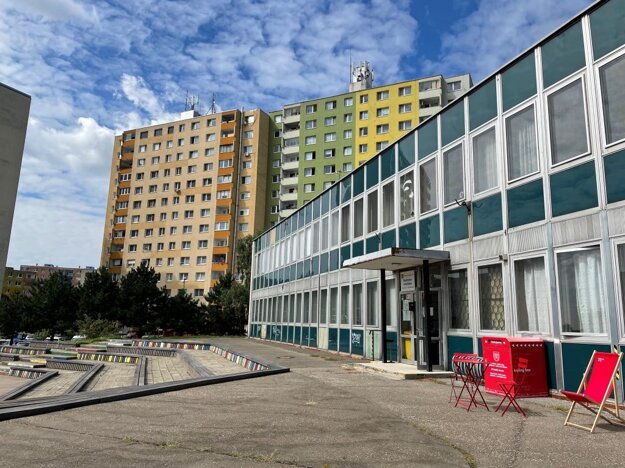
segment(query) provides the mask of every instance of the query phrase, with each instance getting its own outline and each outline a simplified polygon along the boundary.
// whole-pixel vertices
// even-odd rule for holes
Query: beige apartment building
[[[174,294],[183,289],[198,298],[202,297],[226,271],[233,271],[237,239],[260,232],[264,229],[265,197],[255,195],[266,187],[267,141],[269,118],[262,110],[247,111],[231,110],[201,116],[195,111],[183,112],[181,120],[127,131],[115,138],[101,261],[117,278],[142,263],[153,267],[161,274],[160,283]]]

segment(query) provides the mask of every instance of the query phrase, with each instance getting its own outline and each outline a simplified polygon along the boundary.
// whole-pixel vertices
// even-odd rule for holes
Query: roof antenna
[[[208,114],[214,114],[217,112],[216,109],[216,104],[215,93],[212,93],[212,98],[211,105],[209,109]]]

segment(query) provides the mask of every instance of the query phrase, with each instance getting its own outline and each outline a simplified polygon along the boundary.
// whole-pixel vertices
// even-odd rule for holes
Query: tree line
[[[244,333],[248,311],[250,259],[251,236],[237,242],[237,278],[229,272],[222,276],[204,297],[205,303],[200,302],[183,290],[171,297],[166,288],[157,286],[160,276],[153,268],[142,265],[130,271],[117,282],[105,266],[87,274],[84,283],[79,286],[73,286],[69,278],[58,272],[51,274],[48,279],[35,281],[28,295],[17,294],[2,297],[0,301],[0,335],[9,337],[21,332],[35,333],[44,338],[58,333],[68,336],[83,334],[90,338],[116,334],[125,327],[133,329],[140,335],[166,331],[176,335],[195,334],[235,335]]]

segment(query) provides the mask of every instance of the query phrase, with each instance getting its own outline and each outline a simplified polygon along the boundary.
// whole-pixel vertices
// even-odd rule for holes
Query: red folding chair
[[[517,367],[513,371],[513,379],[500,382],[498,383],[504,393],[504,396],[495,411],[496,413],[507,399],[508,403],[505,407],[502,413],[502,418],[510,407],[513,406],[517,412],[521,413],[525,418],[527,415],[517,402],[516,397],[520,388],[522,388],[528,368],[528,358],[519,358]],[[515,372],[522,375],[519,376],[514,375]]]
[[[616,382],[616,375],[624,353],[611,353],[594,351],[577,392],[561,390],[562,394],[568,399],[573,401],[564,424],[594,432],[599,417],[610,423],[625,426],[625,420],[620,416],[617,399]],[[591,427],[576,424],[569,421],[577,403],[596,415]],[[614,410],[606,406],[607,399],[614,394]],[[612,419],[602,416],[603,411],[610,414]]]
[[[478,358],[477,354],[469,353],[454,353],[452,360],[452,369],[453,373],[450,377],[451,389],[449,398],[449,402],[452,402],[452,400],[457,400],[458,398],[457,384],[462,383],[461,388],[463,388],[465,384],[462,375],[466,375],[467,371],[466,365],[462,362],[468,358]]]

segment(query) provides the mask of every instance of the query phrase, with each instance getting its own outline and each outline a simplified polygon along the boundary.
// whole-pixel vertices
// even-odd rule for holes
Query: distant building
[[[94,272],[95,268],[90,266],[73,268],[74,267],[63,267],[50,264],[46,264],[42,265],[21,265],[19,271],[16,271],[18,274],[22,272],[27,273],[34,273],[34,280],[44,280],[49,278],[52,273],[59,272],[71,280],[73,285],[77,286],[81,285],[84,281],[87,273]]]
[[[34,271],[24,270],[17,270],[11,267],[6,267],[4,271],[4,280],[2,286],[2,294],[7,296],[28,294],[32,285],[36,278],[36,274]]]
[[[2,284],[7,257],[16,197],[29,113],[31,97],[0,83],[0,284]]]

